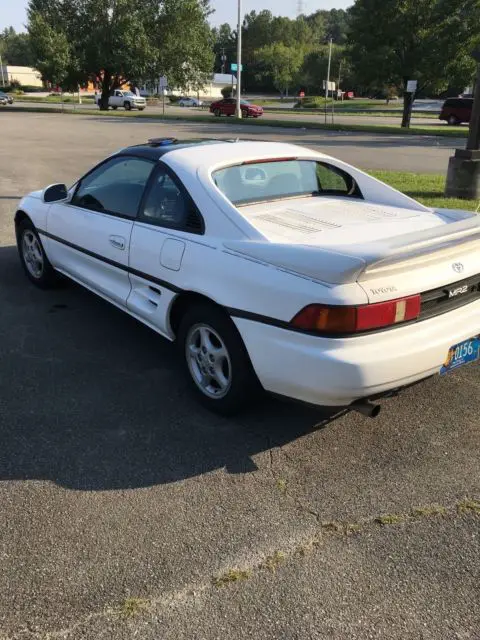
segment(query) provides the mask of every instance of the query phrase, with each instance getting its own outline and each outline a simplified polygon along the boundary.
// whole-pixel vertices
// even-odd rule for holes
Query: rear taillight
[[[350,334],[382,328],[408,321],[414,320],[420,315],[421,299],[419,295],[373,304],[357,306],[333,306],[318,304],[312,304],[305,307],[291,319],[291,325],[296,328],[326,334]]]

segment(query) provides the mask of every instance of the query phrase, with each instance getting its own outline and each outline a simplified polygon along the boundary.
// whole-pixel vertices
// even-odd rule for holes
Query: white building
[[[140,92],[143,95],[152,95],[154,94],[161,95],[165,86],[165,93],[180,96],[185,96],[201,98],[210,98],[214,99],[222,97],[221,90],[227,86],[231,86],[236,90],[236,76],[231,74],[212,74],[205,84],[200,90],[190,87],[186,89],[177,89],[166,86],[166,78],[161,78],[155,87],[150,87],[144,86]]]
[[[6,64],[0,66],[0,80],[2,86],[9,85],[14,81],[23,86],[28,86],[43,87],[41,75],[36,69],[22,66],[14,66]]]

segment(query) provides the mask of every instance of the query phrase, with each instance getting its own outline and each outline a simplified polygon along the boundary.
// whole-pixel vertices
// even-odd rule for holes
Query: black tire
[[[143,111],[145,108],[146,107],[138,107],[138,111]]]
[[[220,109],[215,109],[214,111],[214,115],[217,117],[221,117],[221,113]]]
[[[114,110],[117,110],[119,108],[116,106],[112,106],[113,111]]]
[[[257,398],[261,389],[240,334],[230,318],[220,309],[207,303],[200,303],[187,310],[181,321],[177,337],[177,342],[185,371],[189,380],[190,386],[198,401],[211,411],[226,416],[233,415],[252,406]],[[204,327],[209,331],[213,331],[222,342],[212,341],[215,346],[223,344],[227,354],[222,371],[229,380],[228,387],[217,397],[201,389],[201,382],[195,379],[195,371],[201,376],[200,366],[216,366],[208,360],[208,354],[204,355],[203,365],[198,362],[200,355],[201,345],[198,349],[198,356],[193,356],[189,348],[196,334]],[[208,375],[204,378],[209,379],[214,389],[214,381]]]
[[[27,276],[32,283],[39,288],[44,289],[48,289],[57,287],[61,281],[60,275],[53,268],[46,255],[40,238],[32,222],[28,219],[24,219],[16,226],[17,245],[22,266]],[[39,271],[38,275],[34,275],[32,268],[27,265],[25,241],[26,236],[30,239],[34,237],[42,259],[42,267]]]
[[[448,118],[448,121],[447,121],[450,126],[456,126],[460,124],[460,122],[456,116],[452,115],[451,114]]]
[[[126,111],[130,111],[132,107],[131,106],[130,102],[126,101],[124,103],[124,107]]]

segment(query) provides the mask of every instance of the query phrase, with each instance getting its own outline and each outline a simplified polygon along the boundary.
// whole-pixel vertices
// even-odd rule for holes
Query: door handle
[[[117,249],[122,250],[124,250],[126,245],[126,241],[124,237],[112,235],[110,236],[109,237],[109,241],[111,245]]]

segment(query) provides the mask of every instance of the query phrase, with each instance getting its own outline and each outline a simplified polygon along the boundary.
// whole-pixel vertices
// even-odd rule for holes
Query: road
[[[337,124],[361,124],[393,126],[401,124],[401,113],[394,113],[390,116],[350,115],[341,115],[335,112],[333,122]],[[301,113],[297,111],[289,113],[285,112],[279,113],[266,110],[264,117],[270,120],[291,120],[300,122],[325,122],[324,114]],[[170,115],[196,117],[203,117],[208,114],[208,110],[167,105],[165,112]],[[427,118],[419,116],[413,119],[412,126],[433,127],[443,126],[438,119]],[[57,103],[30,102],[17,102],[8,108],[13,109],[28,105],[48,109],[62,107]],[[89,110],[97,108],[91,103],[73,104],[67,103],[63,106],[67,110]],[[162,106],[148,106],[145,112],[155,116],[160,116],[163,112]],[[332,117],[329,111],[327,122],[332,124]]]
[[[114,148],[167,132],[167,126],[142,121],[12,113],[2,115],[3,154],[0,158],[0,554],[0,640],[133,640],[237,640],[382,639],[477,639],[480,626],[480,517],[470,499],[480,499],[479,454],[480,368],[470,366],[444,378],[434,378],[386,402],[376,422],[353,413],[341,416],[270,400],[239,418],[226,420],[207,413],[191,400],[178,366],[175,349],[129,317],[74,284],[49,292],[33,289],[21,271],[14,246],[12,215],[18,197],[24,192],[62,179],[69,183]],[[366,159],[381,155],[384,163],[394,154],[393,141],[365,138],[360,150]],[[307,135],[305,142],[316,145],[326,140],[347,158],[359,139]],[[411,152],[417,150],[426,166],[439,149],[411,141]],[[203,134],[190,124],[172,127],[170,133]]]
[[[152,137],[171,136],[182,138],[211,137],[236,137],[286,141],[319,149],[324,152],[366,169],[409,171],[420,173],[431,173],[444,174],[448,165],[448,160],[456,148],[465,146],[465,140],[431,136],[412,136],[404,137],[393,135],[350,132],[337,132],[253,126],[228,123],[226,118],[219,123],[161,122],[145,119],[127,119],[103,116],[86,116],[79,130],[88,131],[88,142],[98,138],[102,143],[100,154],[112,151],[124,144],[134,144]],[[3,129],[11,126],[18,129],[18,140],[23,140],[25,134],[22,128],[26,122],[28,135],[36,139],[38,129],[45,127],[52,132],[54,142],[58,139],[57,128],[63,117],[67,120],[62,127],[72,141],[72,151],[77,145],[77,121],[66,114],[58,116],[28,113],[17,110],[1,111]],[[84,168],[100,156],[86,154]],[[79,143],[85,144],[82,138]]]

